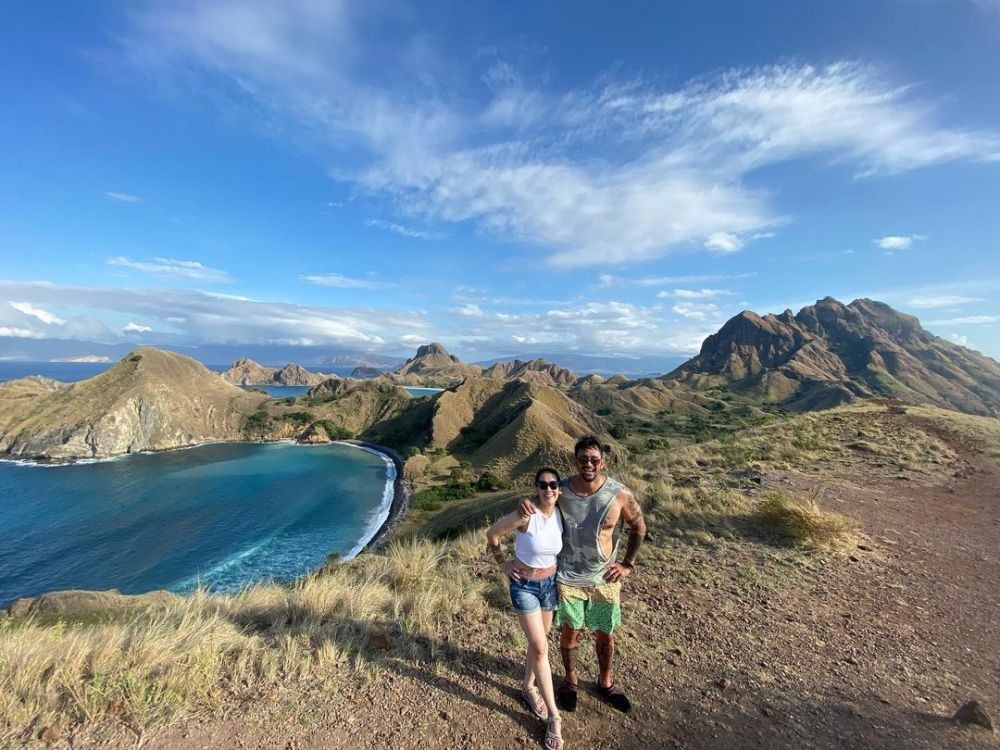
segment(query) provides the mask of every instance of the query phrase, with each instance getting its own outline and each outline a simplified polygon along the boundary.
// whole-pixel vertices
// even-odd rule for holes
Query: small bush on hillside
[[[298,411],[296,412],[290,412],[282,415],[282,419],[299,425],[303,425],[312,423],[314,419],[314,415],[312,413],[303,411]]]
[[[475,486],[467,483],[460,483],[450,482],[450,483],[429,488],[415,492],[411,499],[411,508],[430,511],[438,510],[448,501],[465,499],[476,494],[477,490]]]
[[[266,410],[261,409],[246,418],[244,422],[244,433],[250,436],[256,437],[260,437],[270,428],[271,418]]]
[[[342,440],[354,438],[354,433],[350,430],[330,420],[320,420],[315,423],[322,427],[327,433],[331,440]]]
[[[762,502],[754,514],[764,526],[795,543],[810,546],[832,546],[850,540],[855,534],[857,526],[854,520],[844,515],[823,511],[816,501],[815,496],[806,498],[793,496],[786,491],[764,493]]]
[[[477,481],[476,486],[479,491],[490,492],[509,488],[509,482],[495,473],[487,471],[480,475]]]
[[[627,438],[629,434],[628,428],[624,425],[620,424],[615,424],[610,428],[609,433],[611,436],[617,440],[623,440]]]

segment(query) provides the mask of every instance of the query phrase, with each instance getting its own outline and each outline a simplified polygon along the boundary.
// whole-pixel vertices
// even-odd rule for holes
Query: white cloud
[[[746,240],[765,235],[787,219],[771,205],[773,196],[748,186],[746,177],[756,169],[793,160],[812,159],[815,164],[848,163],[860,178],[957,160],[990,161],[1000,160],[1000,134],[947,126],[913,87],[894,81],[878,68],[845,62],[820,67],[786,64],[728,70],[669,89],[635,80],[608,83],[609,77],[577,90],[554,90],[534,82],[554,80],[541,73],[523,76],[510,65],[441,62],[447,51],[430,47],[426,35],[403,33],[392,45],[369,43],[381,20],[357,16],[381,13],[380,6],[295,0],[279,4],[258,0],[217,5],[162,0],[136,11],[124,46],[131,60],[148,68],[171,68],[232,81],[235,100],[256,102],[262,113],[326,133],[337,148],[348,148],[364,162],[358,170],[340,166],[335,178],[352,182],[359,191],[390,198],[402,213],[429,222],[473,222],[484,232],[544,249],[551,264],[562,267],[635,263],[705,244],[718,251],[734,251]],[[361,71],[398,70],[390,79]],[[389,231],[421,232],[386,222]]]
[[[734,234],[726,232],[715,232],[708,237],[704,244],[705,248],[711,250],[726,253],[730,253],[738,251],[743,248],[744,242],[740,237]]]
[[[56,325],[61,326],[65,324],[65,320],[55,315],[33,305],[27,302],[16,302],[10,301],[9,305],[16,310],[24,314],[35,318],[48,325]]]
[[[973,316],[967,316],[938,320],[926,321],[926,325],[948,326],[955,325],[973,325],[990,324],[1000,321],[1000,315],[975,315]]]
[[[6,337],[23,338],[34,338],[39,339],[46,338],[44,334],[40,332],[25,328],[6,326],[0,325],[0,336]]]
[[[428,240],[438,239],[442,236],[437,233],[410,228],[396,223],[379,220],[370,219],[364,221],[365,226],[387,230],[398,235],[410,238]]]
[[[483,317],[485,312],[477,305],[473,303],[469,303],[458,308],[454,308],[451,312],[463,317]]]
[[[153,331],[152,327],[135,323],[136,322],[131,321],[122,328],[122,332],[126,334],[139,333],[147,333]]]
[[[171,259],[167,258],[155,258],[151,261],[136,261],[124,256],[115,256],[105,259],[108,265],[127,268],[159,276],[195,281],[222,283],[232,283],[232,279],[226,271],[207,267],[196,261]]]
[[[733,295],[732,291],[724,289],[704,288],[699,289],[675,289],[671,291],[662,291],[657,293],[657,297],[664,298],[675,297],[679,299],[707,299]]]
[[[369,279],[360,279],[344,276],[340,274],[324,274],[322,275],[310,275],[300,276],[299,279],[304,282],[317,285],[348,289],[352,288],[359,289],[372,289],[383,288],[389,286],[387,283]]]
[[[909,249],[914,241],[925,239],[920,235],[889,235],[873,240],[873,241],[879,248],[887,250],[902,250]]]
[[[939,295],[935,296],[916,297],[906,301],[905,304],[910,307],[921,309],[928,309],[953,307],[969,303],[984,301],[982,298],[959,295]]]
[[[413,334],[405,334],[399,337],[399,341],[403,344],[408,345],[420,345],[425,343],[429,343],[425,336]]]
[[[130,194],[119,192],[106,192],[105,195],[119,201],[129,203],[137,203],[141,201],[139,197]]]
[[[671,310],[675,313],[689,319],[699,321],[713,321],[720,320],[722,313],[718,306],[712,303],[680,302],[672,306]]]
[[[963,334],[952,333],[948,336],[953,342],[967,348],[972,348],[972,347],[967,336]]]
[[[87,310],[89,314],[68,320],[65,328],[58,329],[58,337],[96,341],[120,340],[120,335],[108,331],[98,318],[119,316],[152,322],[154,342],[165,345],[176,343],[195,345],[206,343],[237,344],[247,343],[274,344],[309,341],[315,344],[384,348],[387,341],[396,341],[401,335],[433,330],[422,313],[368,308],[343,308],[308,306],[280,302],[264,301],[192,290],[112,288],[57,285],[45,282],[0,281],[0,299],[11,298],[25,300],[37,308],[55,304]],[[43,328],[34,329],[23,322],[33,320],[7,306],[0,306],[0,326],[36,330],[41,338],[57,337]],[[171,319],[184,318],[184,333],[172,332]],[[5,318],[4,310],[18,316],[17,320]],[[163,321],[162,330],[154,321]]]

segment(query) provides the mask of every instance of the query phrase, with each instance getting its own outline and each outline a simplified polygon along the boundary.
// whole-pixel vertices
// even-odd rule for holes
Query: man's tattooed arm
[[[637,555],[646,534],[646,525],[640,506],[632,493],[628,492],[622,507],[622,517],[629,527],[628,537],[625,551],[621,564],[629,568],[633,567]]]

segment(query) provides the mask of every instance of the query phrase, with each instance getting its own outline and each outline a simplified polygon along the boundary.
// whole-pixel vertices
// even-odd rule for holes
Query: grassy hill
[[[244,421],[268,398],[230,385],[194,359],[148,347],[135,350],[105,372],[93,378],[61,387],[37,380],[14,381],[0,388],[0,452],[14,457],[63,459],[85,457],[102,457],[145,450],[160,450],[211,441],[243,438]]]

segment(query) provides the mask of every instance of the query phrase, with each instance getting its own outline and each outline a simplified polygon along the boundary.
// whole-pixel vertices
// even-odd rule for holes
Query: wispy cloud
[[[879,248],[887,250],[902,250],[909,249],[915,241],[924,239],[923,235],[889,235],[873,240],[873,241]]]
[[[136,203],[141,202],[141,199],[137,196],[121,192],[105,192],[105,195],[118,201],[129,203]]]
[[[704,244],[706,249],[712,250],[724,253],[729,253],[738,251],[744,247],[744,240],[735,234],[727,232],[715,232],[708,237]]]
[[[915,297],[910,299],[905,302],[906,306],[919,309],[930,309],[954,307],[969,303],[982,302],[983,298],[951,294],[953,295],[942,295],[919,297]]]
[[[126,334],[139,334],[151,332],[153,329],[149,326],[138,324],[130,320],[122,329],[122,332]]]
[[[600,274],[598,286],[605,287],[622,286],[652,287],[685,284],[709,283],[749,278],[756,276],[755,271],[737,274],[710,274],[667,276],[647,276],[635,278],[631,278],[607,274]]]
[[[707,299],[725,296],[730,296],[734,294],[732,291],[725,289],[705,288],[699,289],[675,289],[671,291],[664,290],[657,293],[657,297],[662,298],[674,298],[690,300],[699,299]]]
[[[972,316],[965,316],[946,319],[926,321],[926,325],[948,326],[955,325],[974,325],[991,324],[1000,321],[1000,315],[974,315]]]
[[[697,321],[719,321],[723,316],[723,312],[715,303],[678,302],[670,308],[675,313],[686,318]]]
[[[347,289],[375,289],[384,288],[391,286],[389,283],[373,279],[364,279],[349,277],[339,274],[322,274],[318,275],[304,275],[299,277],[299,280],[310,284]]]
[[[264,301],[192,290],[164,289],[141,289],[58,285],[46,282],[24,282],[0,281],[0,299],[24,300],[36,309],[59,305],[88,311],[79,319],[67,320],[66,328],[59,328],[58,337],[97,341],[120,340],[121,333],[112,333],[99,322],[98,317],[123,317],[152,322],[154,330],[146,332],[153,342],[166,345],[175,342],[191,345],[206,343],[239,343],[358,346],[382,348],[406,333],[419,333],[426,339],[432,329],[424,314],[414,311],[388,311],[383,309],[306,306],[282,302]],[[54,337],[53,333],[37,319],[24,315],[8,305],[0,307],[0,326],[26,330],[39,339]],[[184,332],[175,334],[172,323],[183,319]],[[14,318],[5,315],[4,310],[9,310]]]
[[[125,256],[116,256],[105,259],[108,265],[127,268],[158,276],[195,281],[222,283],[230,283],[234,281],[226,271],[207,267],[198,261],[180,260],[165,258],[155,258],[151,261],[143,261],[133,260]]]
[[[425,240],[430,240],[439,239],[443,236],[440,233],[417,229],[386,221],[373,219],[369,219],[364,221],[365,226],[386,230],[398,235],[410,238]]]
[[[8,304],[16,310],[28,316],[35,318],[45,324],[61,326],[65,324],[65,320],[53,314],[31,304],[27,302],[16,302],[12,301]]]
[[[383,12],[367,5],[291,0],[280,5],[260,0],[210,6],[182,0],[160,0],[135,11],[125,49],[134,63],[228,78],[239,96],[306,128],[323,130],[338,147],[349,147],[365,160],[359,169],[337,172],[362,192],[390,198],[401,212],[429,223],[469,222],[502,239],[542,248],[550,264],[564,267],[637,263],[703,245],[717,252],[732,252],[787,220],[773,196],[749,186],[748,175],[763,167],[807,158],[818,168],[836,162],[848,164],[860,179],[952,161],[1000,160],[1000,134],[950,126],[915,89],[875,67],[845,61],[821,67],[787,64],[728,70],[668,88],[643,81],[605,77],[579,89],[557,90],[536,81],[553,80],[495,60],[460,68],[461,82],[441,80],[444,67],[452,78],[457,67],[434,65],[446,52],[402,39],[387,54],[398,56],[371,66],[370,49],[386,55],[386,45],[367,44],[367,34],[381,25],[361,16]],[[388,64],[401,72],[391,79],[358,72],[383,69]]]

